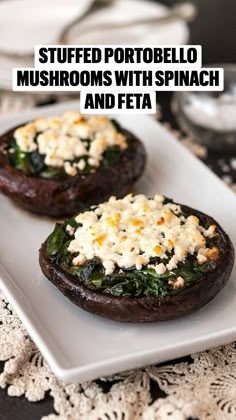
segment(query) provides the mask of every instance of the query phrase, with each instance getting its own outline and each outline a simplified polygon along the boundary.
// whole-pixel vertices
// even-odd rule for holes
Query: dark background
[[[201,44],[203,48],[203,64],[214,63],[235,63],[236,59],[236,0],[195,0],[195,3],[198,7],[198,16],[190,26],[191,33],[190,42],[194,44]],[[53,412],[52,400],[49,396],[40,403],[30,403],[23,398],[12,398],[8,397],[5,390],[0,390],[0,420],[36,420],[49,413]],[[166,111],[164,119],[173,122],[173,118],[169,113],[169,108],[167,103],[170,98],[170,94],[163,92],[160,99]],[[161,2],[170,5],[177,3],[174,0],[164,0]],[[154,390],[156,396],[159,392]],[[1,363],[0,368],[4,366]]]
[[[198,14],[194,22],[190,25],[191,33],[190,42],[194,44],[201,44],[203,53],[203,64],[214,63],[236,63],[236,0],[196,0],[192,2],[197,5],[198,10]],[[170,6],[182,1],[164,0],[161,2]]]

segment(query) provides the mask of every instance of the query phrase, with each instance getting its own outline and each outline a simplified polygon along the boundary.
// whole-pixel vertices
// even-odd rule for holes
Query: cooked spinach
[[[10,164],[18,169],[22,170],[25,174],[30,174],[33,168],[33,164],[31,161],[30,153],[28,153],[22,152],[18,146],[15,142],[12,142],[9,147],[8,160]]]
[[[41,172],[38,173],[41,177],[49,179],[58,178],[59,178],[66,174],[65,173],[63,169],[63,168],[44,167],[46,168]]]
[[[59,254],[64,244],[66,237],[66,235],[62,225],[60,224],[56,224],[54,230],[47,240],[47,247],[46,249],[47,257],[54,257],[58,254]]]
[[[38,174],[44,170],[45,168],[44,157],[45,159],[44,155],[39,154],[37,151],[35,151],[30,154],[30,158],[32,165],[32,172],[36,174]]]
[[[124,131],[120,124],[118,123],[119,122],[113,119],[111,119],[111,123],[112,123],[114,127],[117,131],[118,132],[122,134],[124,133]]]
[[[99,276],[96,272],[86,283],[86,287],[93,289],[98,289],[103,292],[117,296],[133,296],[135,297],[143,295],[147,295],[151,294],[161,296],[165,296],[170,288],[168,284],[168,276],[164,275],[157,275],[154,270],[138,270],[134,269],[134,271],[118,270],[111,274],[113,275],[105,276],[102,272]]]
[[[119,146],[111,146],[113,147],[108,147],[103,154],[102,166],[108,167],[115,163],[119,158],[121,153]]]

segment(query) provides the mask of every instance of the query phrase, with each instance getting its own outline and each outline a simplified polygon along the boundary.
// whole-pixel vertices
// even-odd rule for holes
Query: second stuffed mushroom
[[[11,130],[0,137],[0,190],[24,208],[35,213],[56,217],[69,216],[91,205],[105,200],[112,194],[120,196],[130,191],[133,184],[141,175],[144,169],[146,156],[142,143],[132,134],[123,128],[115,121],[106,117],[86,117],[75,111],[68,111],[61,115],[47,118],[37,118],[31,122]]]

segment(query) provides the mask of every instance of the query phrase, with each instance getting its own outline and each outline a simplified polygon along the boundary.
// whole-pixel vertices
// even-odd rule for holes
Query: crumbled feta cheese
[[[155,267],[155,270],[157,274],[161,275],[165,273],[166,271],[166,267],[163,263],[159,263],[161,264],[157,264]]]
[[[83,115],[79,113],[81,112],[75,111],[66,111],[62,116],[62,120],[64,120],[66,122],[73,123],[78,121],[83,120]]]
[[[70,162],[65,162],[64,165],[64,169],[66,173],[67,174],[71,176],[73,176],[77,175],[77,171],[75,167],[72,166]]]
[[[177,268],[179,263],[185,260],[188,255],[197,255],[197,260],[200,264],[206,261],[218,257],[215,248],[207,249],[205,236],[215,233],[215,228],[211,227],[207,229],[201,226],[198,217],[191,215],[185,218],[181,212],[181,207],[174,203],[164,203],[164,198],[159,195],[150,200],[143,195],[134,196],[129,194],[122,199],[110,198],[108,202],[100,204],[93,210],[80,213],[75,219],[80,225],[74,233],[74,237],[68,248],[69,252],[85,255],[88,260],[98,256],[104,266],[106,274],[111,274],[116,267],[126,269],[135,266],[138,271],[145,266],[152,268],[160,275],[164,274],[167,270],[171,271]],[[152,259],[158,257],[158,261],[152,264]],[[180,284],[181,280],[176,283]]]
[[[198,253],[197,258],[198,263],[201,264],[205,263],[207,261],[207,257],[205,255],[201,254]]]
[[[72,127],[69,128],[70,135],[77,136],[82,139],[86,139],[90,137],[93,133],[90,127],[86,121],[79,120],[74,122]]]
[[[37,145],[34,140],[36,134],[36,130],[33,123],[32,124],[28,124],[24,126],[17,128],[14,133],[14,136],[17,143],[22,152],[32,152],[36,150],[37,150]]]
[[[105,274],[107,275],[112,274],[115,268],[115,266],[114,262],[110,260],[108,260],[104,261],[104,265],[103,263],[105,270]]]
[[[177,279],[171,279],[168,281],[168,285],[169,283],[172,287],[173,286],[174,289],[176,289],[184,287],[185,281],[181,276],[178,276]]]
[[[69,223],[66,227],[66,232],[71,236],[73,236],[75,231],[75,227],[74,229]]]
[[[87,260],[85,256],[82,254],[80,254],[74,258],[72,262],[74,266],[79,266],[83,265],[86,261]]]
[[[166,268],[170,271],[175,269],[175,267],[176,269],[179,261],[179,260],[175,254],[170,260],[169,262],[166,266]]]
[[[211,224],[207,230],[205,230],[204,235],[206,237],[212,238],[216,235],[215,233],[216,229],[216,225],[213,224],[212,226]]]
[[[98,162],[95,160],[97,159],[91,158],[88,159],[88,164],[91,166],[97,166]]]
[[[49,166],[63,168],[68,175],[75,176],[78,171],[83,171],[86,166],[86,160],[83,159],[86,156],[92,172],[99,166],[104,152],[107,148],[115,145],[120,147],[123,151],[127,146],[127,140],[125,136],[117,131],[111,121],[106,117],[88,117],[82,116],[79,112],[69,111],[60,116],[55,116],[47,118],[37,118],[31,123],[16,129],[14,135],[17,144],[22,152],[32,152],[37,150],[40,154],[45,156],[45,164]],[[79,163],[73,165],[74,160]]]
[[[86,165],[86,163],[84,159],[79,159],[81,160],[78,162],[77,166],[81,172],[82,171],[85,169]]]

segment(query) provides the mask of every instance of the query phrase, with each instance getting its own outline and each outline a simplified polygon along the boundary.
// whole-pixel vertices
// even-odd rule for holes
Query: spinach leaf
[[[115,119],[111,119],[111,122],[116,130],[118,132],[122,134],[124,133],[124,131],[120,124]]]
[[[117,296],[132,296],[136,297],[142,295],[149,294],[153,294],[157,295],[162,296],[166,295],[169,288],[168,282],[165,280],[171,275],[157,275],[154,270],[150,270],[150,272],[143,270],[136,270],[130,271],[124,270],[126,271],[116,271],[110,275],[106,276],[102,273],[98,274],[98,273],[92,275],[86,282],[86,287],[93,289],[97,289],[104,292],[110,294]]]
[[[73,228],[75,229],[79,226],[81,226],[81,224],[77,223],[75,219],[75,217],[73,217],[69,219],[68,218],[65,224],[63,225],[69,225]]]
[[[22,152],[16,142],[12,142],[9,147],[8,154],[8,160],[10,164],[18,169],[23,171],[25,174],[29,174],[31,171],[31,167],[30,154],[28,153]]]
[[[119,158],[121,152],[119,146],[117,145],[109,147],[104,151],[103,156],[102,165],[106,167],[111,165],[116,162]]]
[[[73,276],[77,278],[77,276],[79,280],[80,279],[81,267],[77,267],[69,265],[65,263],[61,263],[61,268],[65,271],[72,275]]]
[[[59,253],[63,246],[66,235],[63,228],[63,225],[57,223],[52,234],[48,237],[46,245],[46,254],[48,258],[51,257],[55,256]]]
[[[95,257],[91,260],[88,260],[81,268],[80,275],[80,279],[83,283],[84,282],[88,281],[91,277],[96,268],[102,267],[101,263],[99,259]]]
[[[42,172],[45,167],[45,165],[44,160],[45,156],[40,154],[36,151],[35,151],[30,154],[31,166],[31,172],[35,174],[40,174],[38,173]]]
[[[41,177],[50,179],[51,178],[57,178],[62,176],[66,174],[65,173],[63,169],[61,168],[45,167],[45,168],[40,174]]]

